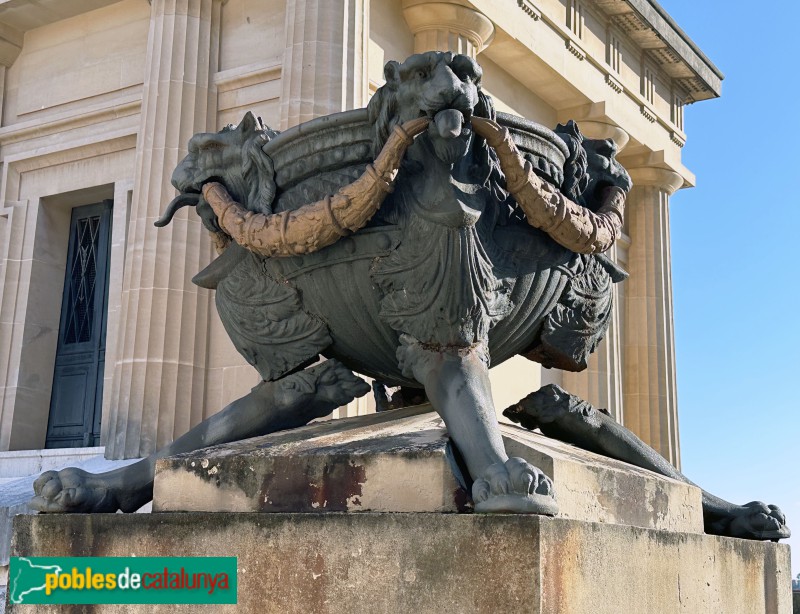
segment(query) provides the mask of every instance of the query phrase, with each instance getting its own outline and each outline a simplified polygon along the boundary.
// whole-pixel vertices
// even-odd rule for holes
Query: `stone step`
[[[41,473],[48,470],[55,469],[74,464],[93,457],[102,456],[105,448],[101,446],[99,447],[44,449],[11,451],[0,451],[0,480],[8,480]]]
[[[428,405],[321,423],[159,460],[154,487],[153,511],[319,512],[470,512],[469,482],[463,474],[443,422]],[[682,532],[703,533],[701,494],[698,488],[567,445],[513,425],[501,424],[501,430],[509,456],[523,457],[553,478],[562,518]]]

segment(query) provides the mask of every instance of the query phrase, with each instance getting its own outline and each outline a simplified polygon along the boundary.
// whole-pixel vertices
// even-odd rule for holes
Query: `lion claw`
[[[728,515],[717,520],[711,525],[711,532],[720,535],[745,539],[768,540],[776,541],[790,537],[791,531],[786,525],[786,519],[784,513],[776,505],[768,505],[759,501],[754,501],[737,507],[730,511]]]
[[[504,463],[496,463],[487,468],[481,477],[476,480],[473,485],[472,494],[476,512],[497,513],[527,513],[549,515],[555,515],[558,511],[551,479],[538,469],[521,458],[511,458]]]
[[[40,512],[52,513],[56,512],[83,513],[114,512],[120,507],[114,494],[112,485],[105,482],[101,476],[95,475],[73,467],[55,471],[46,471],[37,478],[33,486],[35,495],[29,504],[30,507]]]

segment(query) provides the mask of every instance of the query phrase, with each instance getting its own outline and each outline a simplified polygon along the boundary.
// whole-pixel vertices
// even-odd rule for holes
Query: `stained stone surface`
[[[322,423],[167,458],[158,462],[154,490],[154,511],[340,512],[345,511],[444,512],[466,511],[469,496],[441,419],[427,406]]]
[[[469,488],[441,418],[427,405],[323,423],[159,460],[154,487],[154,511],[365,512],[470,512]],[[701,494],[697,488],[547,438],[512,425],[500,425],[509,456],[521,456],[553,477],[561,517],[584,521],[636,526],[661,530],[702,533]]]
[[[238,604],[229,606],[166,605],[124,606],[91,606],[92,613],[262,612],[287,614],[356,612],[588,614],[646,613],[651,614],[791,614],[789,547],[777,544],[528,515],[331,513],[315,514],[166,513],[142,515],[115,514],[20,516],[15,523],[15,555],[132,556],[238,556]],[[59,607],[36,606],[36,613],[60,612]],[[30,608],[10,606],[9,614],[25,614]]]

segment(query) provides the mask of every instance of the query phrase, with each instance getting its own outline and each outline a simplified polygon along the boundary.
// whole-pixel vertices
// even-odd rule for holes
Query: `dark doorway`
[[[52,392],[46,442],[46,448],[85,447],[99,444],[106,334],[110,233],[112,201],[108,200],[101,203],[73,208],[71,217],[69,243]]]

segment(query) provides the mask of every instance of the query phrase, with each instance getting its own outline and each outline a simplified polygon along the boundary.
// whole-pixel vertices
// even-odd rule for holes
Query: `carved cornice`
[[[25,140],[51,135],[57,133],[107,121],[111,121],[131,115],[138,114],[141,108],[142,96],[141,91],[116,98],[108,101],[74,110],[50,115],[37,119],[25,121],[0,128],[0,144],[5,145]]]
[[[686,139],[684,135],[674,130],[670,132],[670,138],[673,143],[682,148],[683,148],[686,142]]]
[[[217,86],[218,92],[223,92],[241,88],[260,83],[280,78],[282,69],[282,62],[276,59],[272,61],[266,62],[256,63],[222,71],[216,73],[213,78],[213,82]]]
[[[651,0],[594,0],[593,4],[605,14],[613,26],[622,32],[643,50],[646,57],[688,92],[687,103],[720,96],[723,75],[677,25],[661,7]]]

